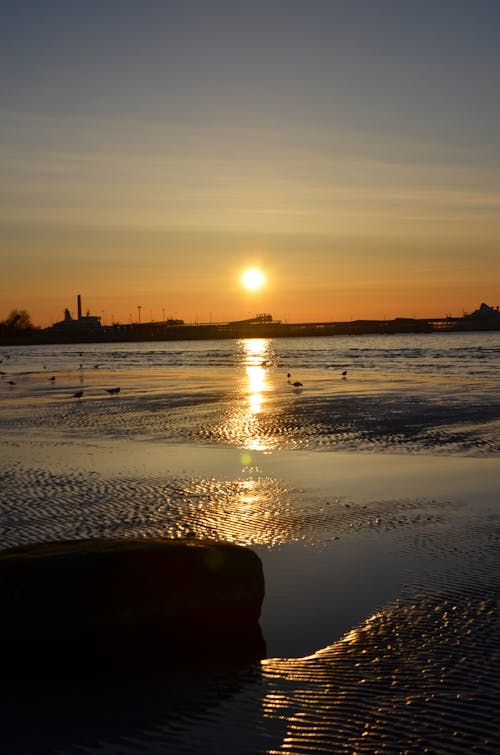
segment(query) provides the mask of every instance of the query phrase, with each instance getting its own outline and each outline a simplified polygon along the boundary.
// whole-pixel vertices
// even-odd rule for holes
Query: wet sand
[[[499,748],[500,653],[498,607],[500,495],[500,458],[495,454],[496,428],[462,424],[465,456],[450,442],[448,455],[435,455],[429,432],[456,437],[456,424],[429,422],[419,441],[390,443],[394,421],[376,404],[380,427],[372,453],[348,452],[324,426],[333,427],[332,413],[306,413],[304,406],[311,398],[281,393],[265,415],[256,419],[247,402],[218,391],[182,405],[181,390],[173,396],[96,397],[88,402],[33,400],[31,396],[12,398],[3,415],[0,448],[0,546],[5,547],[26,542],[93,535],[183,537],[187,534],[228,540],[250,546],[262,557],[266,579],[266,595],[261,622],[269,657],[256,667],[203,679],[187,677],[141,689],[46,691],[44,702],[30,690],[2,695],[9,752],[117,753],[212,752],[255,753],[378,752],[497,752]],[[385,406],[401,417],[410,401],[406,396]],[[350,415],[337,399],[340,426],[353,417],[351,396]],[[294,445],[282,436],[282,427],[296,427]],[[111,691],[115,701],[104,716],[100,710]],[[489,445],[471,443],[473,426],[480,441],[490,437]],[[22,724],[27,715],[34,723],[29,735]]]

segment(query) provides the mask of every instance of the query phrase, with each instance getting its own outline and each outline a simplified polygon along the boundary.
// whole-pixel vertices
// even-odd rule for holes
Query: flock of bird
[[[111,395],[116,395],[121,392],[120,391],[120,387],[113,387],[115,388],[111,388],[105,389],[106,392]],[[79,390],[73,394],[73,398],[77,398],[80,399],[84,395],[84,391],[83,390]]]
[[[291,373],[287,372],[287,382],[292,388],[299,389],[303,388],[303,383],[297,380],[292,382],[291,379]],[[110,395],[116,395],[120,393],[120,387],[103,389]],[[81,399],[84,394],[84,390],[81,389],[72,394],[72,398]],[[346,369],[341,372],[341,377],[343,380],[347,379],[347,371]],[[16,385],[16,381],[12,380],[8,380],[7,383],[11,388]],[[52,376],[47,379],[53,384],[56,382],[56,376]],[[3,379],[7,373],[0,369],[0,377]],[[267,362],[262,362],[260,366],[267,366]],[[83,363],[80,362],[79,369],[83,369]],[[94,365],[94,369],[99,369],[99,364]],[[2,363],[4,359],[0,359],[0,363]],[[42,368],[46,369],[45,363]],[[7,359],[10,356],[5,355]]]
[[[110,395],[116,395],[120,393],[121,389],[120,387],[105,388],[104,391]],[[82,398],[84,394],[84,390],[79,390],[72,394],[72,398],[78,399]],[[11,379],[6,381],[6,384],[12,388],[16,385],[16,381]],[[47,379],[51,384],[55,384],[57,376],[53,375]],[[0,370],[0,377],[2,381],[7,374],[4,370]],[[94,369],[99,369],[99,364],[94,365]],[[79,368],[83,370],[83,365],[81,362]],[[5,355],[5,358],[9,359],[11,357],[9,355]],[[3,363],[3,359],[4,358],[0,359],[0,364]],[[46,365],[44,364],[42,369],[46,369]]]
[[[105,389],[106,392],[111,395],[116,395],[121,392],[120,391],[120,387],[112,387],[114,388],[109,388]],[[77,398],[78,399],[82,398],[84,394],[84,390],[79,390],[73,394],[73,398]]]
[[[114,388],[109,388],[105,389],[106,392],[111,395],[116,395],[121,392],[120,391],[120,387],[112,387]],[[78,390],[78,391],[74,393],[72,397],[78,399],[82,398],[84,394],[84,390]]]
[[[289,371],[287,374],[287,383],[291,386],[297,389],[301,388],[303,387],[303,383],[297,380],[298,381],[291,382],[291,374]],[[342,379],[345,380],[347,379],[347,370],[343,370],[341,374]]]
[[[105,389],[106,392],[111,395],[116,395],[120,393],[121,387],[114,387]],[[84,390],[79,390],[72,394],[72,397],[78,399],[82,398],[84,394]],[[16,381],[10,380],[6,383],[12,387],[16,386]],[[48,381],[54,383],[57,377],[53,376]]]

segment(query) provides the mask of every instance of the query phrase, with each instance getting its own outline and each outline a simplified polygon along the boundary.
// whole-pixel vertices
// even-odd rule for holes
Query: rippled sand
[[[242,396],[218,389],[189,395],[179,389],[172,396],[159,392],[107,397],[98,383],[86,402],[64,396],[34,400],[32,395],[9,398],[0,419],[0,546],[41,540],[94,535],[152,535],[217,537],[253,547],[263,559],[267,591],[261,622],[270,657],[253,668],[201,677],[191,676],[144,686],[116,689],[2,690],[0,703],[4,712],[3,740],[9,753],[126,753],[209,752],[254,753],[499,752],[500,649],[498,607],[500,465],[496,408],[487,413],[482,403],[439,405],[422,394],[418,405],[412,396],[346,394],[326,400],[284,390],[259,412]],[[373,453],[359,453],[360,437]]]
[[[208,371],[175,369],[150,372],[131,370],[125,374],[104,370],[75,371],[58,374],[56,382],[48,383],[47,374],[34,373],[17,377],[16,386],[11,389],[3,379],[0,383],[1,428],[4,433],[35,432],[54,432],[64,435],[83,434],[88,437],[222,444],[257,450],[298,449],[426,454],[495,455],[500,454],[500,403],[497,385],[479,381],[464,388],[456,379],[445,381],[413,377],[382,380],[376,376],[339,381],[318,376],[302,388],[296,389],[286,383],[285,370],[250,367],[255,372],[243,377],[224,369]],[[106,390],[117,385],[122,386],[120,395],[110,396]],[[81,400],[72,397],[80,389],[84,393]]]

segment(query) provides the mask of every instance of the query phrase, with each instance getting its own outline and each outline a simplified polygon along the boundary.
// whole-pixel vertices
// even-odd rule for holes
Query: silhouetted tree
[[[2,324],[9,329],[32,329],[33,325],[30,314],[27,310],[23,309],[21,310],[13,309],[9,314],[6,319]]]
[[[7,337],[26,335],[27,336],[38,330],[33,324],[29,312],[24,309],[13,309],[8,315],[6,319],[0,322],[0,335]]]

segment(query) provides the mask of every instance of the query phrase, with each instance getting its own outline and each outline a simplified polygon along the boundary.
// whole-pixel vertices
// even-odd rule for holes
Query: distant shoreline
[[[343,322],[299,323],[266,322],[247,324],[234,323],[220,324],[192,324],[172,325],[160,322],[105,326],[89,330],[77,327],[60,330],[49,328],[41,330],[33,329],[0,336],[0,346],[87,343],[98,343],[156,341],[210,340],[256,338],[283,338],[364,335],[420,334],[446,332],[500,331],[500,322],[486,320],[469,316],[461,318],[396,318],[392,320],[358,320]]]

